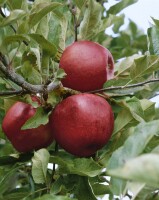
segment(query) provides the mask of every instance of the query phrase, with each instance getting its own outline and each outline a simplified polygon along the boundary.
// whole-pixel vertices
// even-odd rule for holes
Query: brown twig
[[[2,60],[2,54],[0,57],[0,71],[2,71],[7,78],[8,78],[22,88],[22,90],[20,90],[12,92],[13,91],[8,92],[9,96],[11,92],[13,94],[18,93],[19,95],[20,91],[24,91],[24,90],[28,93],[32,93],[36,94],[37,93],[41,93],[46,92],[46,89],[48,93],[49,92],[55,89],[59,86],[59,83],[50,83],[45,89],[45,86],[43,85],[34,85],[29,83],[20,75],[16,73],[15,72],[13,68],[9,67],[8,67],[7,63]],[[4,95],[4,92],[1,94]],[[6,64],[6,66],[3,65]]]
[[[142,82],[134,84],[123,86],[113,86],[109,87],[96,90],[87,92],[88,93],[98,93],[103,92],[116,90],[120,90],[121,88],[121,90],[125,89],[134,88],[141,86],[145,86],[144,85],[156,82],[159,82],[159,79],[153,79],[149,80]]]
[[[78,25],[76,15],[76,7],[73,7],[71,11],[73,16],[74,21],[74,25],[75,39],[75,43],[77,40],[78,31],[77,28],[78,30]]]
[[[0,91],[0,96],[4,96],[13,95],[19,95],[26,94],[30,93],[30,92],[22,90],[21,88],[20,90],[6,91]]]

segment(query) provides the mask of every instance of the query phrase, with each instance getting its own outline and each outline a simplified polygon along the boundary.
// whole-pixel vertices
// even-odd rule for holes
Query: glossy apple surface
[[[50,118],[52,129],[55,139],[61,147],[70,153],[77,156],[82,157],[87,157],[92,155],[98,150],[104,146],[109,140],[112,134],[114,126],[114,118],[111,106],[109,104],[106,100],[101,97],[91,94],[77,94],[79,95],[74,95],[67,98],[57,105],[51,115]]]
[[[3,131],[14,147],[17,151],[22,152],[28,152],[42,148],[46,147],[52,143],[54,138],[53,137],[49,123],[45,125],[41,125],[37,128],[24,130],[21,130],[21,128],[29,118],[30,118],[35,114],[36,110],[35,108],[34,108],[30,105],[26,103],[20,102],[16,102],[7,112],[4,118],[2,123],[2,127]],[[32,100],[35,101],[35,99]]]
[[[75,42],[66,48],[63,53],[60,60],[60,68],[64,69],[64,70],[67,75],[66,76],[62,81],[64,87],[68,87],[79,91],[90,91],[100,89],[102,88],[104,83],[108,80],[114,77],[114,63],[113,58],[111,54],[108,49],[105,48],[97,43],[89,41],[77,41],[79,42]]]

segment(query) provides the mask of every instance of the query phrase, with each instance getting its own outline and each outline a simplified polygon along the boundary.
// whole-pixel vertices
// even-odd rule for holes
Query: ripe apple
[[[56,106],[50,117],[50,120],[54,137],[58,144],[64,149],[70,153],[77,156],[82,157],[87,157],[92,155],[98,150],[104,146],[109,140],[113,131],[114,125],[114,118],[113,114],[112,109],[108,102],[103,98],[93,94],[88,94],[79,94],[68,97]]]
[[[53,141],[54,139],[49,123],[45,125],[41,125],[38,127],[33,129],[21,130],[21,128],[29,118],[30,118],[35,114],[36,110],[35,108],[34,108],[29,104],[22,102],[16,102],[7,112],[4,118],[2,123],[2,127],[3,131],[14,147],[17,151],[22,152],[28,152],[49,146]],[[39,102],[36,98],[32,98],[33,101],[37,101],[39,104]]]
[[[88,91],[100,89],[102,88],[104,83],[108,80],[114,77],[114,63],[113,58],[111,54],[108,49],[105,48],[97,43],[90,41],[77,41],[79,42],[75,42],[66,48],[63,53],[60,60],[60,68],[64,69],[67,75],[66,76],[62,81],[63,86],[71,88],[75,90],[82,91]]]

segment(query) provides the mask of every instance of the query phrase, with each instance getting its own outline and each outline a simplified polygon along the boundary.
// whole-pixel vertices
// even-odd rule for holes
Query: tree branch
[[[24,93],[32,93],[36,94],[37,93],[42,93],[47,91],[49,92],[59,87],[59,83],[53,83],[51,82],[46,88],[45,85],[35,85],[31,84],[26,81],[25,80],[21,75],[15,73],[14,69],[13,69],[9,67],[4,66],[2,62],[0,62],[0,71],[2,71],[6,76],[8,78],[22,88],[21,90],[15,91],[1,92],[0,95],[5,95],[9,94],[7,95],[14,94],[19,94],[24,92]],[[25,92],[23,91],[25,90]]]
[[[20,90],[6,91],[0,91],[0,96],[14,95],[19,95],[28,93],[30,93],[21,89]]]
[[[75,43],[77,40],[78,31],[77,28],[78,30],[78,25],[76,15],[76,7],[72,7],[71,12],[73,16],[74,21],[74,25],[75,39]]]
[[[15,83],[20,86],[24,89],[33,93],[42,93],[44,89],[43,86],[44,85],[33,85],[25,81],[25,79],[20,75],[16,74],[14,70],[10,68],[5,67],[4,65],[0,63],[0,70],[11,80]]]
[[[144,85],[156,82],[159,82],[159,79],[153,79],[149,80],[142,82],[134,84],[123,86],[113,86],[105,88],[104,88],[97,90],[87,92],[89,93],[97,93],[109,91],[117,90],[122,89],[120,90],[124,89],[135,88],[135,87],[144,86]]]

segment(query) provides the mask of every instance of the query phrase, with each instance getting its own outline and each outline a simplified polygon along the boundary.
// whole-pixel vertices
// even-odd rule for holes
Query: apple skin
[[[88,94],[79,94],[71,96],[62,101],[61,103],[56,106],[50,117],[50,120],[54,137],[58,144],[64,149],[68,152],[76,156],[81,157],[87,157],[92,156],[95,152],[103,147],[109,140],[112,134],[114,126],[114,117],[113,112],[111,107],[107,101],[101,97],[97,96],[93,94]]]
[[[45,125],[41,125],[38,127],[33,129],[21,130],[21,128],[29,118],[30,118],[35,114],[36,110],[35,108],[34,108],[29,104],[22,102],[16,102],[7,112],[3,120],[2,125],[2,129],[3,131],[14,147],[18,152],[22,152],[24,153],[28,152],[42,148],[46,148],[48,146],[53,142],[54,138],[49,123]],[[38,102],[36,98],[31,99]]]
[[[114,74],[114,63],[113,58],[111,54],[108,49],[105,48],[97,43],[90,41],[77,41],[79,42],[75,42],[66,48],[63,53],[60,59],[60,63],[59,67],[63,69],[67,75],[66,76],[62,81],[63,86],[66,87],[76,90],[85,92],[100,89],[102,88],[104,83],[108,80],[113,78]]]

